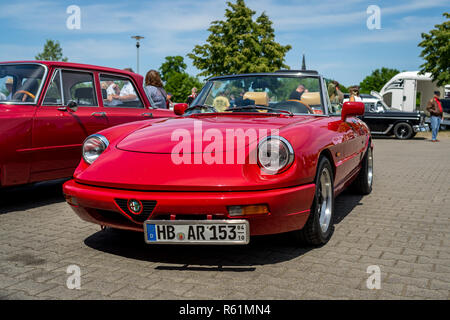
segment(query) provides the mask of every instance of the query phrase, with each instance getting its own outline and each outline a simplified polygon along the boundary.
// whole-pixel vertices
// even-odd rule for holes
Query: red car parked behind
[[[133,121],[174,116],[173,111],[154,108],[143,87],[143,79],[140,75],[122,70],[82,64],[42,61],[0,62],[0,187],[24,184],[40,181],[71,177],[79,161],[83,142],[87,136],[111,126]]]

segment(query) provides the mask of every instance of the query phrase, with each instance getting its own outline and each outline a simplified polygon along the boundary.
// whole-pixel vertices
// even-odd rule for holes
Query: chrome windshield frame
[[[325,96],[324,85],[323,77],[318,74],[295,72],[290,73],[284,72],[276,72],[272,73],[257,73],[251,74],[231,75],[212,77],[207,80],[203,88],[200,93],[193,101],[191,105],[201,105],[200,101],[210,93],[214,81],[223,80],[262,76],[266,77],[289,78],[317,78],[319,82],[320,95],[322,107],[323,114],[297,113],[292,113],[295,115],[302,115],[325,116],[329,116],[327,101]]]

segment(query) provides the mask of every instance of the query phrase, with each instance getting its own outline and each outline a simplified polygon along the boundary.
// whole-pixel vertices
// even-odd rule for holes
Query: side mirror
[[[364,103],[362,102],[345,102],[343,105],[341,113],[341,120],[345,122],[347,117],[357,116],[359,115],[363,115],[365,111]]]
[[[186,109],[189,107],[188,104],[184,103],[178,103],[180,104],[175,104],[174,107],[174,113],[177,115],[182,115],[184,114]]]
[[[71,100],[68,103],[67,107],[70,111],[75,112],[77,111],[78,107],[77,103],[75,101]]]
[[[78,106],[76,102],[72,100],[70,100],[67,106],[65,106],[57,108],[59,111],[67,111],[76,112],[78,108]]]

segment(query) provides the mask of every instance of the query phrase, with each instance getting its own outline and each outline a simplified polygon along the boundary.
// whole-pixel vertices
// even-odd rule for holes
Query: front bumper
[[[423,124],[419,125],[414,125],[413,128],[414,132],[425,132],[430,131],[430,129],[428,124]]]
[[[93,223],[118,228],[143,232],[143,222],[150,219],[200,220],[205,219],[248,219],[250,227],[250,235],[260,235],[281,233],[301,229],[307,221],[315,192],[315,184],[310,184],[288,188],[259,191],[219,192],[202,192],[134,191],[113,189],[80,184],[73,180],[64,183],[63,190],[67,201],[80,218]],[[257,205],[266,204],[269,209],[269,213],[249,216],[230,216],[228,212],[228,206]],[[144,204],[143,214],[135,215],[131,214],[123,204],[132,199],[137,199]]]

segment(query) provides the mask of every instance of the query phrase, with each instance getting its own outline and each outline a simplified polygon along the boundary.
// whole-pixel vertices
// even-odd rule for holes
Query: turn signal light
[[[265,214],[269,213],[268,206],[266,205],[247,205],[245,206],[232,206],[228,207],[228,211],[230,216],[237,216],[254,215]]]

